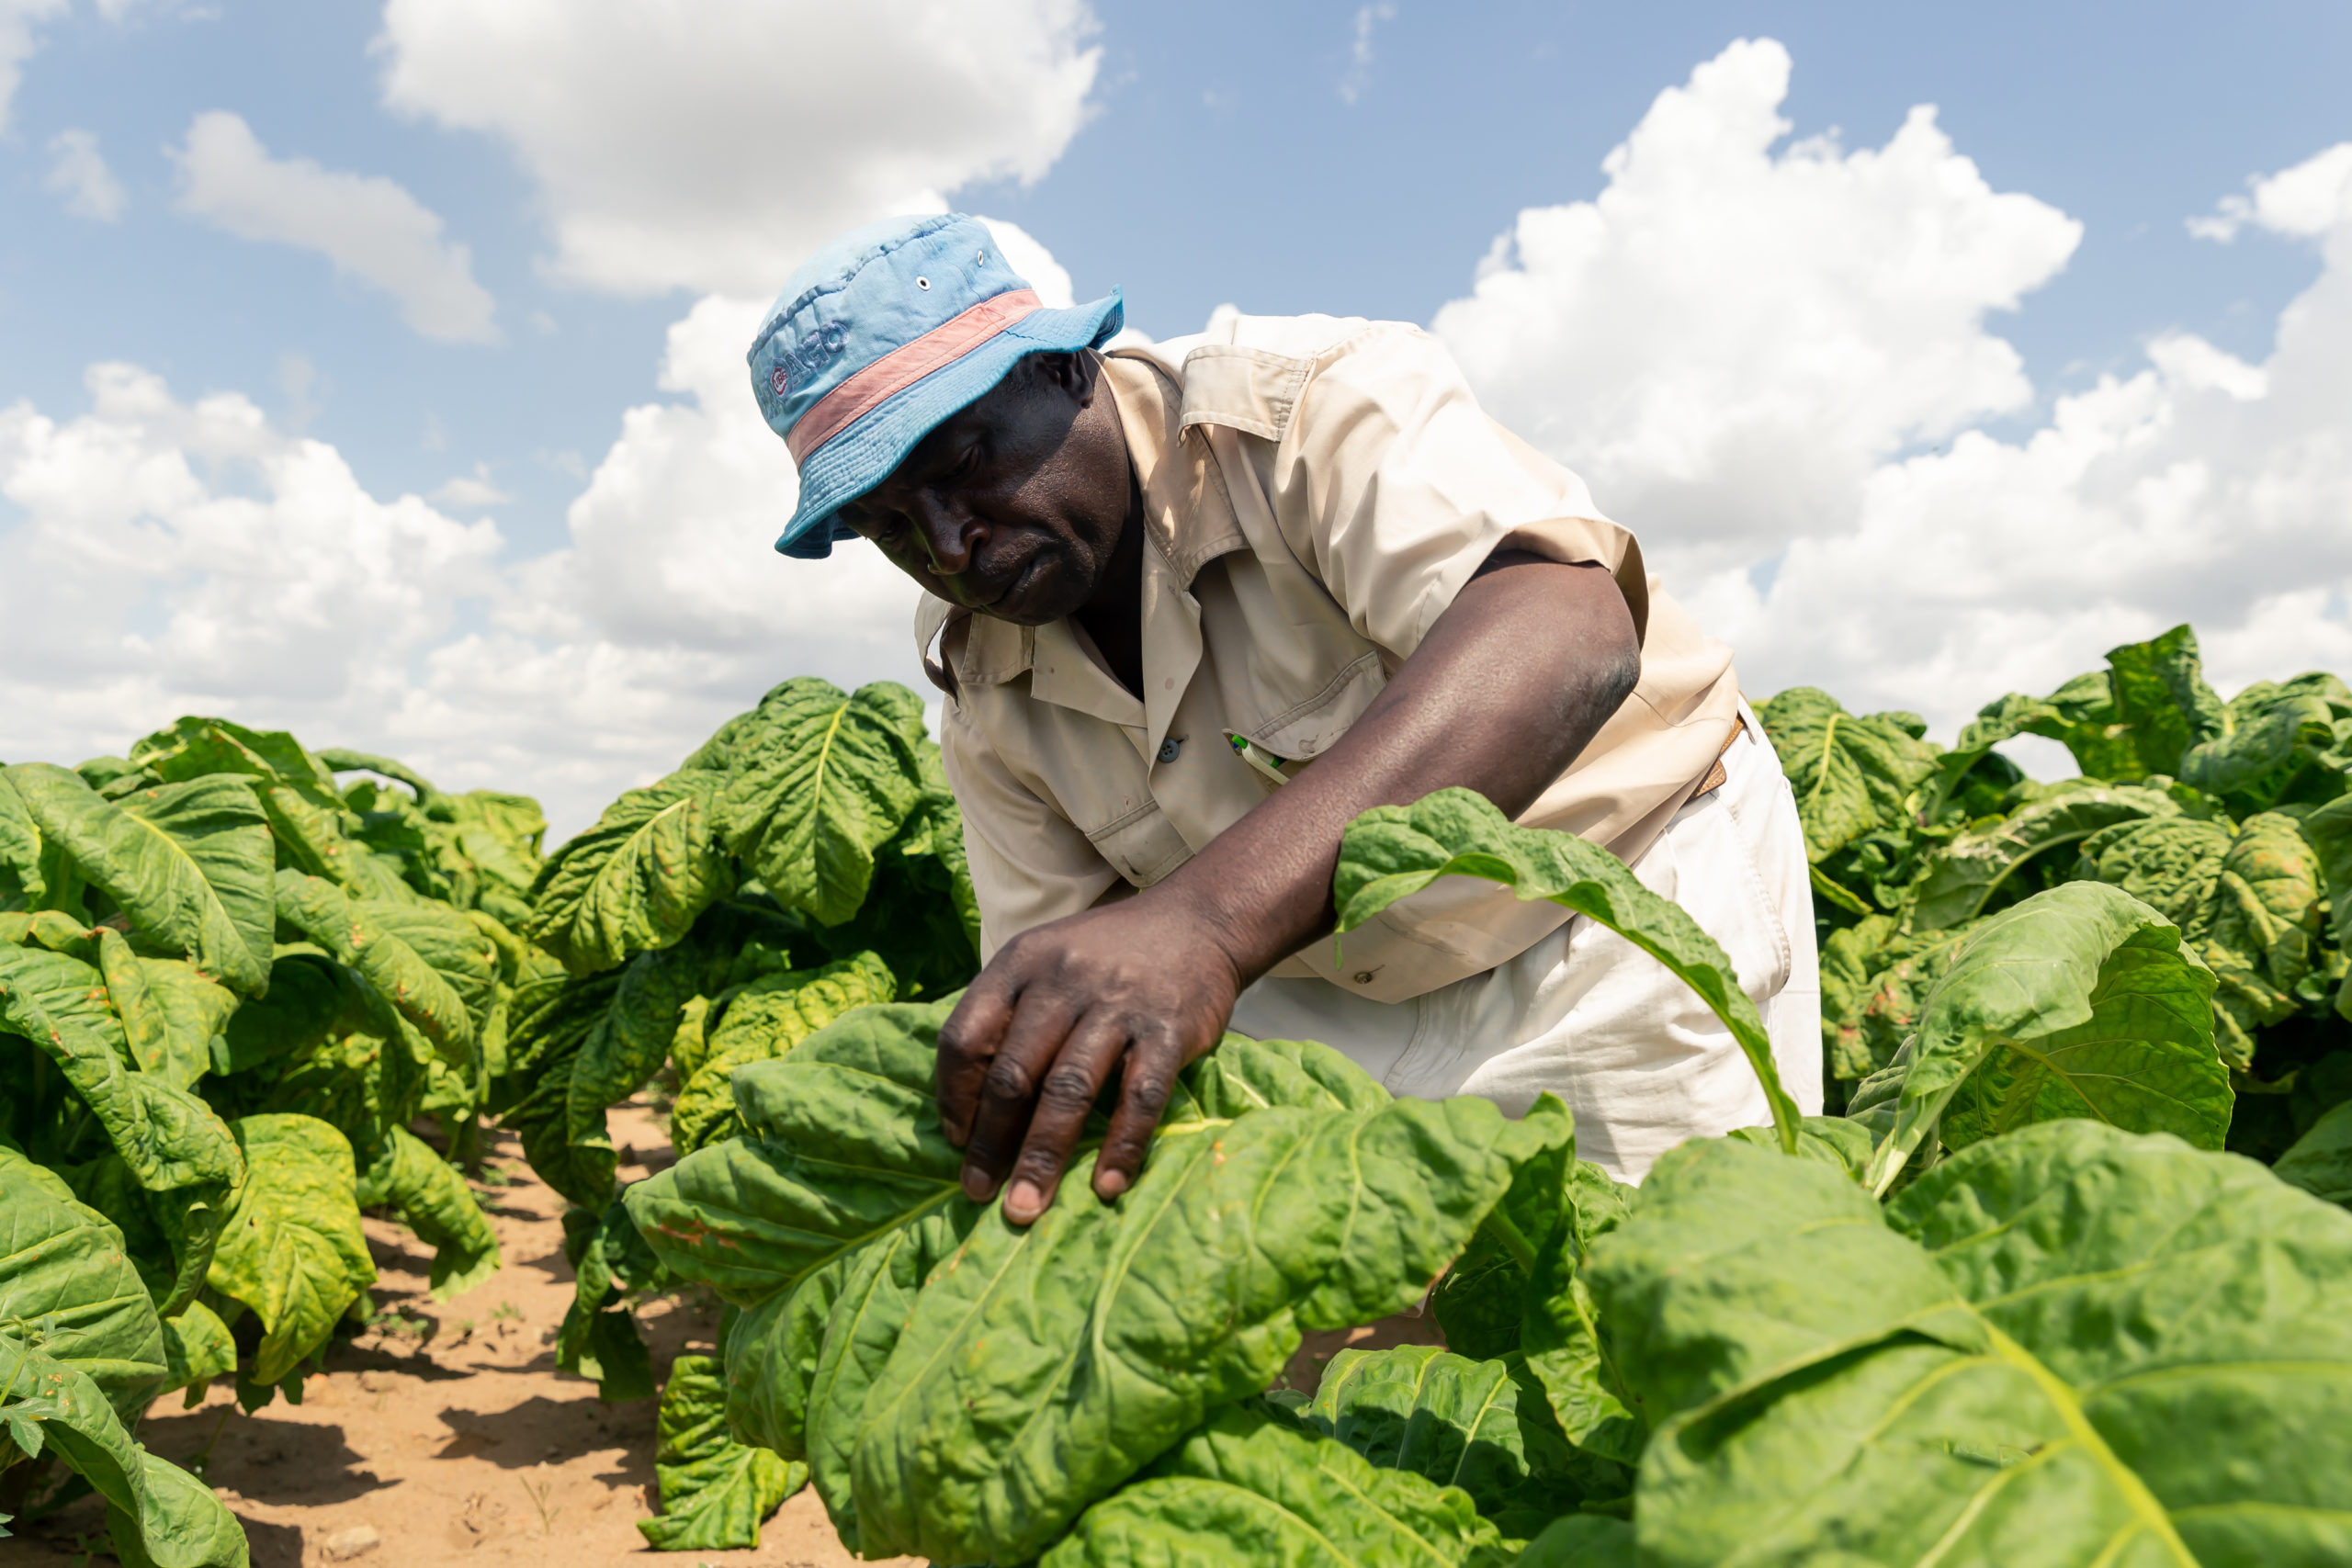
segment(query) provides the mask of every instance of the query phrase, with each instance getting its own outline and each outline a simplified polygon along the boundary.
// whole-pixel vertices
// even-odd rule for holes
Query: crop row
[[[2182,627],[2041,698],[2004,697],[1944,750],[1911,715],[1850,715],[1820,691],[1787,691],[1759,708],[1798,795],[1823,933],[1824,1042],[1836,1115],[1803,1119],[1779,1091],[1760,1020],[1717,945],[1600,850],[1516,826],[1464,791],[1366,814],[1347,834],[1334,893],[1344,931],[1442,875],[1487,876],[1622,932],[1691,984],[1750,1055],[1773,1125],[1684,1145],[1635,1190],[1576,1158],[1573,1121],[1549,1098],[1515,1122],[1480,1100],[1400,1101],[1320,1044],[1228,1039],[1186,1074],[1137,1185],[1114,1205],[1068,1198],[1025,1230],[963,1197],[931,1094],[932,1040],[975,963],[976,914],[955,808],[911,693],[791,681],[543,861],[537,808],[516,795],[447,795],[396,763],[196,718],[76,771],[24,763],[0,781],[0,1507],[35,1514],[96,1487],[126,1562],[242,1563],[235,1523],[192,1478],[137,1447],[137,1416],[157,1393],[232,1375],[249,1406],[299,1388],[372,1279],[358,1212],[380,1206],[435,1248],[435,1288],[466,1289],[498,1261],[461,1170],[492,1118],[560,1194],[578,1291],[557,1355],[612,1399],[661,1398],[657,1547],[747,1546],[785,1495],[811,1483],[853,1549],[956,1562],[2352,1562],[2352,1007],[2344,958],[2352,915],[2352,691],[2318,674],[2219,699]],[[1448,1346],[1341,1354],[1313,1394],[1266,1393],[1306,1332],[1366,1323],[1428,1298]],[[680,1358],[658,1392],[635,1308],[688,1285],[725,1301],[717,1355]],[[605,1111],[659,1086],[679,1164],[621,1192]],[[1993,748],[2022,733],[2064,742],[2085,776],[2037,784]]]

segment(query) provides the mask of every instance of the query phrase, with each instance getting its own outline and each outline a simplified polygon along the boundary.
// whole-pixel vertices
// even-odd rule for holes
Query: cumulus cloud
[[[0,132],[8,127],[14,94],[20,83],[24,62],[40,48],[40,27],[62,15],[67,8],[69,0],[0,0]]]
[[[2275,175],[2249,180],[2250,196],[2230,195],[2222,198],[2214,214],[2188,219],[2188,227],[2196,237],[2232,243],[2241,229],[2250,224],[2277,234],[2308,238],[2324,237],[2340,223],[2347,205],[2352,205],[2352,142],[2345,142]]]
[[[143,729],[188,709],[228,711],[275,723],[368,709],[399,691],[406,661],[449,630],[458,599],[492,591],[500,536],[492,525],[460,525],[411,496],[382,502],[366,494],[333,447],[277,432],[249,400],[228,393],[181,402],[159,378],[130,365],[100,364],[87,373],[88,412],[62,422],[21,402],[0,412],[0,491],[25,517],[0,537],[0,623],[9,626],[11,653],[0,680],[11,755],[74,759],[91,751],[118,750]]]
[[[1826,685],[1853,705],[1922,711],[1945,737],[1978,705],[2007,690],[2044,691],[2098,661],[2103,649],[2188,619],[2201,630],[2212,675],[2223,690],[2313,667],[2352,666],[2352,144],[2252,182],[2199,231],[2227,239],[2246,227],[2321,243],[2323,276],[2281,313],[2272,355],[2251,364],[2191,333],[2153,335],[2141,370],[2057,399],[2039,426],[2007,440],[1978,426],[2034,399],[2017,355],[1984,323],[2064,265],[2079,226],[2029,197],[1994,193],[1920,108],[1883,149],[1845,153],[1819,140],[1774,152],[1789,61],[1777,44],[1737,44],[1660,100],[1607,165],[1611,184],[1595,202],[1525,213],[1487,260],[1474,293],[1436,318],[1495,410],[1589,476],[1602,504],[1643,534],[1653,566],[1737,652],[1745,684],[1758,695],[1800,682]]]
[[[63,197],[66,209],[72,215],[103,222],[118,221],[127,203],[127,195],[100,153],[95,133],[82,130],[66,130],[51,140],[51,168],[45,183],[46,188]]]
[[[1603,165],[1609,184],[1595,200],[1525,210],[1487,254],[1470,296],[1444,306],[1433,321],[1499,418],[1584,474],[1603,503],[1721,564],[1810,528],[1851,525],[1863,479],[1880,460],[2032,400],[2019,355],[1983,322],[2061,270],[2080,238],[2080,225],[2028,195],[1995,193],[1922,106],[1883,147],[1846,152],[1826,136],[1780,146],[1792,127],[1779,112],[1791,78],[1789,52],[1768,39],[1737,42],[1664,94]]]
[[[0,411],[0,493],[25,519],[0,534],[0,614],[14,651],[0,671],[0,760],[76,760],[109,751],[188,711],[293,730],[314,746],[346,745],[392,752],[449,787],[499,786],[538,794],[560,836],[585,825],[618,791],[663,773],[721,722],[783,677],[814,672],[851,685],[879,677],[921,682],[910,636],[914,589],[872,550],[850,545],[823,563],[787,561],[768,548],[797,495],[791,462],[748,396],[742,355],[761,306],[708,298],[672,329],[659,381],[673,400],[634,407],[571,510],[569,547],[517,561],[492,522],[451,518],[485,502],[481,472],[424,498],[370,496],[333,447],[278,429],[246,398],[227,393],[182,402],[156,375],[121,364],[89,372],[87,412],[62,421],[23,403]]]
[[[310,158],[273,158],[239,115],[210,110],[196,116],[181,145],[164,149],[181,171],[179,209],[245,240],[286,244],[322,254],[341,271],[396,298],[410,326],[425,336],[452,341],[494,340],[492,299],[472,276],[469,246],[443,238],[443,220],[390,178],[326,170]]]
[[[850,6],[824,0],[733,0],[688,7],[648,6],[627,0],[388,0],[379,46],[387,62],[383,96],[394,109],[503,139],[541,187],[555,243],[552,271],[575,284],[631,294],[685,288],[750,298],[771,295],[800,256],[842,230],[976,180],[1038,177],[1080,126],[1100,56],[1084,43],[1095,26],[1085,0],[879,0]]]

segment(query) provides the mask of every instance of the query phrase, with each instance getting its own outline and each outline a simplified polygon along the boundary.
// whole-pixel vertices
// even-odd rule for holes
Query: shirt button
[[[1355,983],[1361,985],[1367,985],[1371,983],[1375,976],[1374,971],[1362,971],[1355,974],[1353,977]]]
[[[1164,739],[1158,752],[1158,761],[1164,763],[1171,762],[1178,759],[1181,748],[1181,741],[1174,738],[1169,738]]]

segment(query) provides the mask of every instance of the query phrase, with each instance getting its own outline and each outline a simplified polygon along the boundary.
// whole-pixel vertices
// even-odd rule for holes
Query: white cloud
[[[1393,19],[1396,13],[1395,5],[1386,0],[1361,6],[1355,14],[1349,67],[1337,89],[1338,95],[1348,105],[1357,104],[1369,84],[1374,55],[1373,38],[1377,24]]]
[[[635,407],[571,509],[569,547],[514,561],[492,522],[460,523],[424,499],[371,497],[333,447],[286,433],[240,395],[178,401],[157,376],[120,364],[90,371],[88,412],[61,421],[23,403],[0,411],[0,493],[25,519],[0,533],[0,615],[15,651],[0,671],[0,760],[66,760],[113,751],[187,711],[293,729],[313,746],[352,745],[400,755],[446,786],[513,788],[539,795],[560,836],[585,825],[618,791],[664,773],[724,719],[791,674],[817,673],[847,684],[893,677],[923,689],[910,640],[913,587],[872,549],[852,544],[820,563],[785,560],[769,548],[797,496],[792,464],[749,395],[742,354],[762,306],[713,297],[672,328],[659,385],[675,400]],[[481,469],[435,493],[442,505],[470,511],[489,476]]]
[[[2352,141],[2337,145],[2277,175],[2250,179],[2251,197],[2233,194],[2221,199],[2215,215],[2188,219],[2187,227],[2196,236],[2228,243],[2248,223],[2278,234],[2309,238],[2323,237],[2352,213]]]
[[[392,179],[327,170],[307,158],[274,159],[239,115],[209,110],[194,118],[182,145],[164,149],[182,174],[178,209],[243,239],[287,244],[323,254],[343,273],[357,277],[398,299],[409,326],[426,336],[451,341],[493,341],[493,299],[472,277],[469,247],[443,238],[443,220]]]
[[[62,131],[47,144],[53,162],[44,186],[51,191],[64,196],[66,210],[72,215],[103,222],[118,221],[127,203],[127,195],[100,153],[94,132],[77,129]]]
[[[1775,672],[1834,680],[1863,702],[1915,707],[1947,724],[2006,689],[2041,690],[2098,661],[2103,649],[2187,620],[2198,626],[2215,684],[2226,692],[2313,667],[2352,671],[2352,202],[2342,203],[2324,234],[2324,273],[2282,311],[2268,360],[2252,366],[2194,336],[2166,333],[2149,344],[2147,369],[2058,400],[2049,424],[2017,441],[1964,434],[1947,451],[1879,468],[1864,484],[1858,527],[1795,537],[1768,595],[1737,580],[1712,584],[1758,663]],[[2308,189],[2344,160],[2331,150],[2256,186]],[[2289,231],[2310,233],[2314,221],[2302,208]]]
[[[1083,45],[1094,24],[1084,0],[732,0],[687,7],[646,6],[628,0],[388,0],[379,47],[388,60],[383,96],[392,108],[504,139],[541,186],[554,236],[556,275],[595,288],[643,294],[674,289],[770,297],[802,255],[843,229],[977,180],[1039,177],[1081,124],[1100,53]]]
[[[981,221],[988,227],[1007,264],[1032,287],[1043,304],[1050,308],[1068,308],[1075,303],[1073,282],[1068,271],[1057,262],[1047,248],[1020,227],[1009,221],[982,217]]]
[[[0,0],[0,132],[8,128],[14,93],[21,82],[23,63],[39,49],[40,42],[38,30],[40,25],[64,14],[69,0]]]
[[[460,511],[478,511],[512,502],[514,498],[497,486],[491,475],[488,462],[478,462],[472,473],[454,477],[432,491],[429,498],[438,504]]]
[[[1652,564],[1714,633],[1733,642],[1751,695],[1803,682],[1826,686],[1853,706],[1919,710],[1942,735],[2003,691],[2047,691],[2116,645],[2191,620],[2222,690],[2312,667],[2352,667],[2352,146],[2331,149],[2222,204],[2233,221],[2323,243],[2324,274],[2281,313],[2270,357],[2250,364],[2190,333],[2154,335],[2142,370],[2055,400],[2045,421],[2006,440],[1977,426],[2034,402],[2018,358],[1984,322],[2064,266],[2079,226],[2029,197],[1993,193],[1920,108],[1884,148],[1846,154],[1818,141],[1772,154],[1788,60],[1776,44],[1737,44],[1661,99],[1608,164],[1610,186],[1595,202],[1524,213],[1483,269],[1476,292],[1436,318],[1497,413],[1586,473],[1601,504],[1641,534]]]
[[[1824,137],[1773,150],[1792,127],[1779,113],[1792,66],[1786,50],[1770,39],[1737,42],[1664,94],[1603,165],[1610,182],[1595,201],[1525,210],[1482,263],[1473,295],[1444,306],[1434,320],[1497,416],[1584,474],[1604,506],[1722,565],[1810,528],[1849,525],[1870,468],[1912,443],[1939,440],[1984,416],[2025,407],[2033,396],[2018,355],[1982,322],[2060,271],[2080,238],[2080,225],[2027,195],[1996,194],[1921,107],[1883,147],[1846,152]]]
[[[57,421],[21,402],[0,412],[0,491],[26,518],[0,536],[0,623],[9,626],[12,651],[0,681],[8,753],[73,761],[90,751],[113,750],[181,711],[225,711],[271,723],[351,719],[399,693],[408,660],[448,630],[458,598],[492,591],[500,536],[492,525],[460,525],[410,496],[384,503],[366,494],[334,448],[277,431],[251,401],[231,393],[179,402],[158,377],[127,365],[102,364],[88,372],[89,412]]]

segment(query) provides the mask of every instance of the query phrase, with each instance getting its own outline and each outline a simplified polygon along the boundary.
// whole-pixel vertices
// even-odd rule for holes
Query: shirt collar
[[[1148,547],[1159,559],[1147,561],[1146,597],[1186,592],[1207,561],[1247,546],[1204,430],[1182,423],[1182,395],[1176,382],[1148,358],[1116,351],[1103,356],[1102,382],[1114,399],[1143,500]],[[1141,704],[1099,667],[1066,622],[1033,629],[977,614],[956,615],[955,606],[926,594],[915,618],[919,648],[924,654],[944,631],[942,655],[951,661],[958,682],[994,685],[1032,671],[1034,696],[1134,728],[1143,723]],[[1146,604],[1148,622],[1158,605]]]

